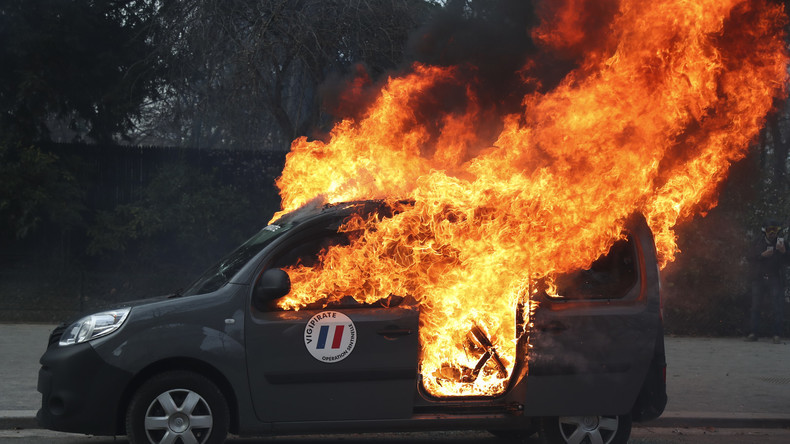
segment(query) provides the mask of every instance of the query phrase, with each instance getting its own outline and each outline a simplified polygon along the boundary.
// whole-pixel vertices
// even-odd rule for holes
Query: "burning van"
[[[182,293],[123,305],[61,326],[53,331],[41,363],[38,388],[43,396],[37,419],[48,429],[99,435],[127,435],[132,443],[194,442],[221,443],[227,434],[252,435],[307,433],[482,429],[504,437],[540,433],[549,442],[627,443],[632,422],[658,418],[666,404],[665,367],[657,259],[652,235],[641,215],[632,216],[608,251],[585,269],[542,276],[526,274],[508,302],[509,315],[492,318],[482,309],[437,333],[438,313],[456,313],[453,306],[441,306],[405,275],[384,285],[368,277],[334,275],[333,252],[351,248],[360,252],[360,242],[371,242],[382,223],[411,209],[413,202],[362,201],[300,210],[281,216],[219,262]],[[444,280],[442,263],[455,260],[453,251],[434,246],[436,280]],[[394,245],[385,252],[393,267],[406,260]],[[446,209],[446,223],[457,223],[463,216]],[[321,283],[309,278],[318,270]]]

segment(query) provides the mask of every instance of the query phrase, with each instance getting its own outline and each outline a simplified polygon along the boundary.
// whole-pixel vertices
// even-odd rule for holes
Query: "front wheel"
[[[632,422],[630,415],[621,415],[617,416],[586,416],[554,417],[542,418],[540,432],[541,442],[548,444],[626,444],[630,436]]]
[[[131,444],[218,444],[223,443],[228,433],[229,417],[227,403],[220,390],[208,379],[196,373],[184,371],[172,371],[157,375],[145,382],[134,395],[127,412],[126,423],[127,434]]]

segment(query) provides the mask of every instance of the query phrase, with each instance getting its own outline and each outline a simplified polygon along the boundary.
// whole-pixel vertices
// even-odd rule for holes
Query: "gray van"
[[[289,292],[290,282],[282,267],[296,260],[308,260],[329,242],[343,242],[337,227],[354,214],[387,213],[389,207],[377,200],[325,206],[319,211],[299,211],[286,215],[257,233],[181,293],[125,304],[55,328],[42,358],[38,386],[43,402],[37,416],[43,428],[95,435],[127,435],[131,443],[222,443],[229,433],[244,436],[319,433],[479,429],[509,438],[539,433],[549,443],[626,443],[633,423],[658,418],[666,404],[664,347],[656,256],[652,235],[641,215],[631,217],[624,237],[588,269],[557,277],[558,296],[536,291],[539,306],[520,335],[519,353],[505,392],[493,397],[436,398],[425,391],[419,371],[419,307],[408,297],[391,296],[385,303],[359,304],[352,300],[330,305],[317,304],[298,311],[277,310],[274,302]]]

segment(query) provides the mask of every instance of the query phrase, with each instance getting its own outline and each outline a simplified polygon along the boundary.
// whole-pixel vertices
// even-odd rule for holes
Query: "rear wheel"
[[[227,404],[220,390],[208,379],[198,374],[185,371],[172,371],[155,376],[143,384],[134,395],[127,412],[126,427],[129,440],[131,444],[218,444],[224,442],[228,432],[229,416]]]
[[[630,436],[632,422],[630,415],[621,415],[619,416],[586,416],[550,417],[542,419],[540,431],[541,441],[548,444],[626,444]]]

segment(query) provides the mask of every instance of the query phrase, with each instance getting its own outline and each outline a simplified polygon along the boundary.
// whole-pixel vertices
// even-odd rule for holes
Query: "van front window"
[[[204,272],[201,277],[190,286],[183,294],[187,295],[202,294],[212,292],[217,290],[223,286],[251,259],[259,252],[276,238],[291,228],[294,224],[277,225],[273,224],[265,227],[217,263]]]

